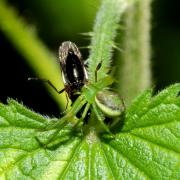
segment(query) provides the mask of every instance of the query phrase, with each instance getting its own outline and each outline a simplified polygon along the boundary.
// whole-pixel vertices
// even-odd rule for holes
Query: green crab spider
[[[85,105],[81,118],[75,123],[75,127],[77,122],[78,125],[86,116],[89,109],[94,112],[95,115],[100,124],[105,131],[111,134],[111,133],[108,127],[104,122],[105,116],[113,118],[117,117],[121,114],[124,109],[123,103],[119,98],[119,97],[116,93],[109,91],[104,88],[106,88],[114,82],[114,81],[108,74],[105,78],[101,79],[94,83],[89,83],[85,85],[82,89],[81,95],[79,96],[73,104],[71,109],[67,112],[67,114],[58,121],[46,128],[49,129],[57,128],[59,129],[64,126],[64,124],[77,114]]]
[[[66,111],[67,112],[59,121],[55,122],[51,122],[45,129],[46,130],[57,129],[54,136],[56,136],[58,131],[68,122],[71,122],[74,127],[77,127],[85,118],[89,110],[93,113],[97,120],[100,124],[103,130],[111,135],[108,125],[106,125],[104,121],[106,117],[115,118],[119,116],[124,110],[124,104],[121,100],[117,94],[111,91],[107,90],[107,87],[111,85],[114,81],[108,74],[104,78],[97,80],[97,72],[101,67],[102,61],[98,64],[95,70],[95,81],[93,82],[88,81],[88,77],[86,69],[82,60],[81,54],[79,50],[75,44],[69,41],[64,41],[59,49],[59,57],[61,68],[62,76],[64,83],[64,89],[58,91],[54,85],[48,80],[40,79],[42,81],[47,83],[58,93],[66,92],[68,96],[73,102],[72,106],[70,110]],[[82,116],[79,119],[75,118],[78,112],[82,111],[83,108]],[[36,78],[30,78],[30,80],[39,80]]]

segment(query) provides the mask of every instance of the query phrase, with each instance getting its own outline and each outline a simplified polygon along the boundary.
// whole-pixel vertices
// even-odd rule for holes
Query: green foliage
[[[52,121],[61,121],[61,119],[53,119],[39,115],[13,100],[9,100],[7,105],[0,105],[0,172],[0,179],[27,179],[72,179],[76,177],[78,179],[158,179],[177,179],[180,175],[179,169],[180,157],[180,98],[177,96],[180,91],[180,84],[175,84],[153,97],[151,91],[146,91],[137,98],[127,110],[123,125],[119,129],[114,138],[98,134],[91,128],[84,134],[77,134],[68,122],[63,129],[59,129],[59,143],[51,149],[39,142],[40,136],[46,137],[51,136],[53,130],[49,131],[44,131],[45,127]]]
[[[105,116],[95,107],[94,98],[97,92],[84,88],[79,98],[65,116],[60,119],[41,116],[13,100],[9,100],[7,105],[0,104],[0,179],[104,179],[178,179],[180,176],[179,166],[180,162],[180,99],[179,95],[180,91],[180,84],[175,84],[158,94],[152,97],[152,91],[148,90],[135,99],[133,103],[128,107],[120,121],[111,129],[114,134],[112,135],[97,130],[98,118],[95,118],[95,111],[100,112],[99,116]],[[89,63],[90,86],[97,85],[96,89],[101,89],[112,83],[99,87],[108,82],[104,80],[109,71],[112,55],[112,48],[115,47],[114,40],[119,22],[123,13],[135,0],[104,0],[98,13],[94,28],[92,35]],[[57,66],[51,54],[38,39],[36,35],[31,32],[24,21],[20,19],[14,11],[8,7],[4,1],[0,1],[0,28],[28,61],[31,66],[38,71],[43,78],[53,77],[56,83],[59,79],[59,73],[57,70]],[[86,102],[92,105],[92,115],[89,124],[82,126],[73,127],[79,120],[74,116],[81,109]],[[132,42],[128,37],[133,37],[133,41],[136,42],[136,38],[142,43],[137,49],[139,62],[135,66],[140,68],[141,76],[145,70],[148,74],[149,66],[144,70],[144,66],[140,66],[141,62],[145,62],[143,54],[140,60],[142,50],[142,45],[148,36],[141,38],[143,33],[137,33],[127,36],[126,43]],[[102,60],[102,68],[99,70],[98,77],[102,82],[92,83],[94,80],[94,72],[97,65]],[[138,25],[137,30],[145,30],[130,16],[131,23],[128,32],[135,32],[130,27]],[[140,84],[133,80],[133,83],[126,83],[128,87],[136,87],[131,91],[139,90]],[[134,12],[140,19],[146,16],[139,16],[136,7]],[[136,53],[131,52],[130,56],[135,57]],[[149,57],[149,49],[145,57]],[[128,67],[134,67],[132,62]],[[60,104],[64,104],[64,101],[59,101]],[[125,76],[131,71],[126,71]],[[129,52],[133,49],[131,46]],[[146,25],[148,26],[149,20]]]
[[[112,48],[115,47],[114,40],[117,31],[118,25],[118,23],[122,14],[126,9],[128,5],[128,1],[120,0],[114,0],[110,1],[108,0],[104,0],[98,12],[95,23],[92,35],[91,43],[90,48],[90,56],[88,60],[89,65],[88,68],[90,79],[90,81],[94,81],[95,78],[94,75],[95,70],[98,64],[102,61],[102,67],[99,71],[98,73],[98,77],[99,79],[104,78],[107,73],[109,72],[112,55]]]

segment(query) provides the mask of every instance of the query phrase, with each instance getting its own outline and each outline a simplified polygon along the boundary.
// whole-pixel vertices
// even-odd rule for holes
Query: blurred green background
[[[58,58],[58,48],[61,42],[68,40],[75,42],[81,49],[84,59],[88,58],[88,49],[86,48],[89,44],[90,40],[89,38],[80,34],[92,31],[94,19],[100,3],[96,0],[65,0],[67,1],[59,0],[28,0],[24,1],[20,0],[6,0],[10,6],[14,7],[18,13],[30,26],[32,31],[35,31],[40,39]],[[167,0],[154,0],[152,4],[152,60],[153,86],[158,90],[163,88],[168,85],[176,82],[180,82],[180,6],[180,2],[177,0],[171,2]],[[24,60],[20,52],[14,47],[9,39],[0,30],[0,99],[4,104],[8,96],[21,101],[29,107],[38,112],[52,116],[59,116],[59,109],[55,102],[42,84],[38,83],[27,82],[27,78],[36,76],[29,66]]]

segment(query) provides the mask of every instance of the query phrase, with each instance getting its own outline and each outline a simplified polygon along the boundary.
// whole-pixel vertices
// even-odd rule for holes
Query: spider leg
[[[79,127],[78,126],[83,120],[86,116],[90,107],[91,104],[89,103],[87,103],[84,109],[83,113],[81,117],[76,124],[75,127]]]
[[[56,122],[51,124],[45,128],[47,129],[45,130],[56,129],[54,128],[60,129],[64,126],[66,122],[78,123],[76,122],[78,121],[74,122],[70,121],[74,118],[71,118],[76,115],[79,112],[86,102],[86,100],[83,96],[79,96],[75,102],[74,103],[71,109],[68,111],[66,115]]]
[[[95,71],[95,82],[97,82],[97,73],[99,69],[100,69],[102,65],[102,61],[99,63],[98,64]]]
[[[87,103],[85,109],[84,110],[81,118],[84,119],[85,118],[90,107],[90,103]]]
[[[77,112],[79,112],[86,102],[85,98],[83,96],[79,96],[77,100],[74,103],[72,107],[66,115],[57,121],[50,124],[45,128],[45,131],[49,131],[50,130],[55,129],[55,131],[51,137],[50,138],[45,145],[49,146],[47,145],[52,141],[56,140],[60,130],[65,126],[67,122],[70,122],[74,124],[77,124],[79,120],[77,121],[76,119],[73,123],[74,116],[75,116]]]
[[[104,122],[104,117],[103,113],[99,110],[95,103],[93,103],[92,106],[93,106],[93,110],[97,118],[103,129],[107,132],[112,135],[112,134],[109,129],[108,127]]]
[[[60,115],[61,115],[67,112],[69,101],[69,99],[67,93],[66,94],[66,98],[67,102],[66,104],[65,111],[64,109],[61,113],[60,111]]]

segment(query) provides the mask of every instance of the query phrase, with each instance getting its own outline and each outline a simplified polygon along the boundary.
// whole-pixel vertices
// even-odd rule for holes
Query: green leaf
[[[44,129],[49,123],[59,120],[41,116],[29,110],[22,105],[13,100],[9,100],[7,105],[0,104],[0,179],[92,179],[169,179],[179,179],[180,175],[179,167],[180,161],[180,99],[179,95],[180,89],[180,84],[176,84],[171,86],[157,95],[153,96],[151,91],[146,91],[133,101],[131,106],[126,110],[124,123],[114,138],[108,138],[96,133],[93,127],[89,127],[89,130],[85,129],[83,134],[74,133],[74,130],[69,123],[62,129],[58,131],[58,135],[55,139],[51,138],[51,141],[47,141],[48,137],[51,137],[57,129],[49,131],[44,131]]]

